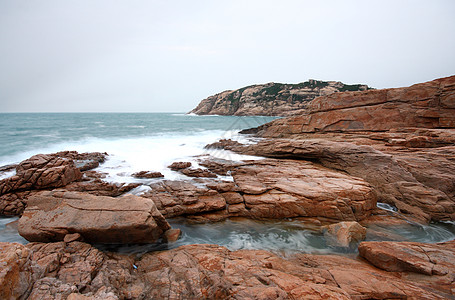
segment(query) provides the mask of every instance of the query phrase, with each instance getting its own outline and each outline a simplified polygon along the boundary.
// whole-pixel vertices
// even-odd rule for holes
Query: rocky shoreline
[[[230,140],[221,140],[206,147],[265,157],[261,160],[237,162],[201,156],[198,169],[186,162],[176,162],[168,167],[187,176],[189,180],[171,181],[150,170],[136,173],[137,177],[156,178],[139,197],[128,193],[141,184],[116,184],[105,182],[95,168],[107,158],[107,153],[79,153],[72,151],[36,155],[16,165],[1,168],[0,172],[15,171],[14,175],[0,181],[0,215],[21,217],[17,225],[20,234],[32,243],[25,245],[0,242],[0,299],[450,299],[455,297],[455,242],[427,243],[408,242],[404,236],[392,236],[376,231],[374,226],[455,221],[455,75],[406,88],[340,93],[315,98],[298,116],[277,120],[255,129],[244,131],[262,138],[256,144],[243,144]],[[341,248],[359,249],[348,255],[327,255],[296,253],[285,255],[264,250],[231,250],[217,245],[197,244],[138,255],[101,250],[96,243],[123,244],[174,243],[182,233],[167,222],[177,217],[203,224],[235,218],[278,220],[291,218],[311,224],[330,242]],[[390,214],[377,207],[378,201],[396,209],[397,213]],[[366,236],[377,236],[377,241],[364,241]]]

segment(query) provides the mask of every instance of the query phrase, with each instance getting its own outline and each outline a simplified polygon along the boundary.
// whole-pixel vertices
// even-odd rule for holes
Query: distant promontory
[[[225,91],[209,97],[201,101],[197,107],[190,112],[199,115],[227,115],[246,116],[250,115],[273,116],[287,116],[299,113],[306,108],[307,103],[317,97],[338,92],[355,91],[363,91],[371,88],[363,84],[356,84],[350,85],[335,81],[322,81],[310,79],[308,81],[296,84],[271,83],[247,86],[236,90]]]

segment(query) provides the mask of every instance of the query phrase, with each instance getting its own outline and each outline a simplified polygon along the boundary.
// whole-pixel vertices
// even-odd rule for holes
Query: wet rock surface
[[[19,234],[30,241],[51,242],[64,240],[66,235],[78,233],[86,241],[93,243],[111,243],[115,244],[126,243],[152,243],[158,240],[170,226],[157,209],[153,201],[138,196],[130,195],[116,198],[101,196],[95,196],[84,193],[69,192],[62,190],[56,190],[49,192],[43,192],[32,197],[28,201],[28,205],[19,221]]]
[[[388,272],[378,269],[364,261],[341,256],[300,254],[287,258],[283,258],[264,250],[246,250],[232,251],[216,245],[193,245],[183,246],[172,250],[145,254],[139,257],[132,255],[103,252],[86,243],[76,242],[60,243],[32,243],[26,246],[20,246],[23,252],[27,252],[24,264],[34,266],[32,270],[18,269],[17,273],[20,277],[26,274],[36,279],[34,283],[24,281],[22,296],[27,296],[31,299],[65,297],[72,294],[76,297],[100,297],[96,299],[173,299],[177,298],[194,299],[383,299],[389,298],[444,299],[452,297],[453,293],[444,276],[437,275],[408,278],[404,272]]]

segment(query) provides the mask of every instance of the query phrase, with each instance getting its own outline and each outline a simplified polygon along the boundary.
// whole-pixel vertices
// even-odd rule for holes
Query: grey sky
[[[297,83],[308,79],[337,80],[347,83],[364,83],[377,88],[404,86],[455,74],[455,1],[451,0],[308,1],[288,0],[179,1],[151,0],[35,0],[0,0],[0,112],[49,111],[187,112],[201,100],[215,93],[256,83],[275,82]]]

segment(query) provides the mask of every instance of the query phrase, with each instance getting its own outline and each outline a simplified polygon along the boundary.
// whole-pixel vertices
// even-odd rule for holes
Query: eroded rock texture
[[[71,295],[75,299],[84,299],[90,297],[97,299],[445,299],[453,297],[455,291],[448,275],[427,275],[402,272],[389,272],[378,269],[364,261],[341,256],[300,254],[287,258],[283,258],[267,251],[259,250],[230,251],[226,248],[214,245],[190,245],[163,252],[148,253],[141,256],[103,252],[86,243],[76,242],[60,243],[32,243],[26,246],[19,245],[20,251],[26,254],[16,271],[16,276],[30,276],[34,278],[34,282],[22,280],[22,288],[14,296],[31,299],[65,299]],[[8,260],[7,266],[18,266],[16,261]],[[446,249],[454,255],[452,248]],[[27,266],[34,266],[30,270]]]
[[[294,217],[319,217],[334,220],[361,220],[368,216],[376,205],[376,196],[369,185],[363,180],[318,166],[310,162],[287,160],[274,160],[273,159],[232,164],[204,163],[214,172],[224,172],[229,169],[235,182],[229,183],[208,184],[209,188],[197,187],[187,182],[167,181],[151,184],[151,191],[143,195],[154,200],[158,208],[166,217],[187,216],[195,220],[207,220],[212,221],[221,220],[231,216],[239,216],[253,218],[271,218],[276,219]]]
[[[42,192],[28,199],[28,205],[19,221],[19,234],[30,241],[51,242],[64,240],[66,235],[77,233],[81,235],[84,240],[93,243],[152,243],[157,241],[170,227],[166,220],[157,209],[152,200],[132,195],[115,198],[102,196],[95,196],[85,193],[68,192],[63,190],[56,190],[48,192]]]

